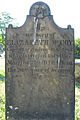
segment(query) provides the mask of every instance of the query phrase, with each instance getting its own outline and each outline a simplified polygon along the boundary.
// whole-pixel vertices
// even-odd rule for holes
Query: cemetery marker
[[[27,19],[22,27],[15,28],[11,25],[7,28],[6,33],[6,120],[74,120],[74,66],[74,31],[69,24],[68,29],[64,29],[57,26],[54,21],[49,8],[48,5],[42,2],[37,2],[32,5],[32,6],[30,10],[30,14],[27,17]]]

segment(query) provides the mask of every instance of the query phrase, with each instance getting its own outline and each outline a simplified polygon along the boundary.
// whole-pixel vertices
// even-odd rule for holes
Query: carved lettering
[[[6,112],[6,120],[8,119],[13,120],[34,120],[32,119],[39,120],[74,120],[73,115],[74,117],[74,107],[73,109],[74,101],[74,93],[73,95],[74,87],[74,42],[73,37],[74,39],[73,29],[69,25],[67,29],[63,29],[57,26],[54,22],[49,8],[46,4],[41,2],[38,2],[33,4],[30,10],[30,15],[28,15],[27,20],[24,25],[18,28],[14,28],[11,24],[7,29],[6,42],[6,64],[5,62],[6,68]]]

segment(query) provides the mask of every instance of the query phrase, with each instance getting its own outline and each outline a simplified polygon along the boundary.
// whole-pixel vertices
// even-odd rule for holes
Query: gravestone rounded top
[[[30,11],[30,15],[31,15],[38,18],[43,18],[50,15],[51,14],[50,9],[47,4],[46,4],[43,2],[38,2],[34,3],[31,7]]]

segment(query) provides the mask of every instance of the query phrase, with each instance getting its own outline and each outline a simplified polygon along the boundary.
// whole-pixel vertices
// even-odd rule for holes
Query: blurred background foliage
[[[5,51],[5,37],[6,29],[8,26],[8,25],[13,23],[13,26],[16,27],[20,24],[16,23],[16,19],[11,17],[9,13],[5,12],[1,12],[0,15],[0,44],[4,45],[3,46],[3,50]]]
[[[80,38],[76,39],[75,40],[75,55],[80,56]]]

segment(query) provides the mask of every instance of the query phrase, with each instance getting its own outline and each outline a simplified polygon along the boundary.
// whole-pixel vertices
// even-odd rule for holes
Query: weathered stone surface
[[[6,120],[74,120],[74,41],[73,37],[74,37],[73,29],[69,25],[67,29],[63,29],[59,27],[55,24],[53,20],[53,16],[51,15],[49,7],[44,3],[40,2],[38,2],[34,4],[33,5],[30,10],[30,14],[27,18],[26,22],[23,26],[18,28],[13,28],[11,24],[7,29],[6,44]]]

